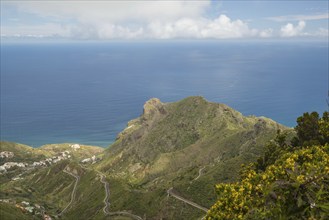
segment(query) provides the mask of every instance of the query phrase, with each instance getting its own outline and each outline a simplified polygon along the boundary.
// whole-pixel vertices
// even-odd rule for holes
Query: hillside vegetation
[[[213,206],[219,198],[216,192],[220,194],[221,188],[215,185],[219,183],[223,185],[238,184],[243,177],[239,174],[242,164],[255,163],[254,168],[245,168],[244,173],[253,172],[248,180],[258,181],[258,172],[266,172],[267,167],[277,161],[278,157],[290,152],[278,150],[277,145],[290,146],[290,142],[297,143],[301,140],[294,138],[299,131],[288,128],[264,117],[246,116],[223,104],[209,102],[201,97],[189,97],[180,101],[171,103],[163,103],[158,99],[154,98],[145,103],[141,116],[128,122],[127,126],[117,137],[116,141],[108,149],[72,144],[51,144],[35,149],[15,143],[1,142],[1,151],[11,151],[15,156],[9,156],[2,159],[2,164],[12,161],[27,163],[22,167],[12,167],[1,174],[0,203],[4,210],[18,209],[17,218],[23,212],[19,211],[34,208],[30,214],[25,211],[25,217],[39,219],[48,215],[53,218],[67,219],[201,219],[207,215],[207,210],[211,208],[207,218],[218,218],[219,209]],[[32,166],[32,162],[49,161],[52,157],[52,163],[38,163]],[[283,144],[280,136],[284,136]],[[280,166],[285,166],[284,161]]]
[[[268,144],[267,149],[264,156],[259,158],[257,162],[249,165],[240,173],[241,180],[233,183],[221,183],[216,186],[216,191],[218,195],[218,201],[213,205],[206,218],[207,219],[329,219],[329,142],[329,121],[328,112],[324,113],[320,119],[318,113],[314,112],[310,114],[306,113],[297,119],[297,124],[296,129],[297,136],[293,138],[292,143],[288,142],[285,134],[279,133],[274,141]]]
[[[143,113],[140,117],[129,122],[126,129],[119,134],[115,143],[106,150],[103,161],[96,167],[108,175],[112,191],[111,200],[116,201],[112,206],[112,210],[128,209],[141,216],[147,215],[147,219],[158,219],[162,218],[177,219],[196,219],[205,216],[203,212],[178,201],[172,202],[172,197],[168,201],[167,190],[173,186],[176,193],[185,198],[195,202],[204,207],[208,208],[215,202],[214,185],[219,182],[229,182],[237,180],[241,164],[255,161],[264,151],[265,143],[275,137],[277,130],[289,131],[289,129],[267,118],[251,116],[247,117],[224,104],[212,103],[201,97],[189,97],[181,101],[173,103],[163,103],[157,99],[152,99],[145,103]]]
[[[86,158],[89,158],[95,155],[100,156],[104,149],[99,147],[87,146],[74,144],[58,144],[46,145],[39,148],[33,148],[19,144],[7,142],[1,142],[1,152],[12,152],[13,155],[1,159],[2,165],[19,163],[25,165],[20,167],[14,166],[13,167],[1,172],[1,187],[0,194],[1,216],[5,219],[25,219],[20,217],[23,213],[26,219],[43,219],[45,215],[66,219],[80,219],[80,217],[87,219],[91,216],[96,216],[100,213],[102,214],[100,219],[105,219],[102,212],[104,192],[100,190],[95,190],[103,187],[99,176],[95,170],[88,170],[81,166],[80,161]],[[79,182],[76,188],[75,199],[70,203],[75,181],[74,177],[64,172],[66,169],[80,177]],[[82,208],[85,211],[81,212]],[[15,212],[11,211],[13,208]],[[62,212],[66,209],[65,213]]]

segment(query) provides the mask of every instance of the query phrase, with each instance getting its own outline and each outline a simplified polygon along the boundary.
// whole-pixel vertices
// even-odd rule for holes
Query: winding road
[[[100,180],[104,185],[105,193],[106,195],[103,201],[104,201],[105,207],[104,205],[103,211],[106,215],[110,214],[109,209],[110,204],[108,200],[110,195],[109,184],[106,180],[104,175],[103,174],[99,174],[101,175],[101,179]]]
[[[95,171],[99,174],[101,178],[100,179],[101,183],[104,183],[105,197],[103,201],[105,205],[103,209],[103,211],[105,215],[114,216],[127,216],[134,219],[138,220],[142,220],[144,219],[139,216],[135,215],[129,212],[125,211],[110,212],[109,210],[110,204],[109,200],[110,196],[110,191],[109,184],[106,180],[106,179],[105,175],[101,172],[97,170],[94,170]],[[80,164],[79,164],[81,168],[89,170],[93,170],[93,169],[88,168]]]
[[[114,216],[118,215],[127,216],[134,219],[138,220],[142,220],[144,219],[139,216],[135,215],[129,212],[125,211],[110,212],[109,210],[110,204],[109,199],[110,193],[109,184],[106,180],[106,179],[105,175],[98,171],[96,171],[100,176],[100,182],[104,184],[105,196],[104,200],[103,201],[105,205],[103,209],[103,211],[105,215]],[[167,190],[168,195],[172,196],[177,199],[192,206],[201,210],[208,213],[208,209],[197,204],[178,195],[173,192],[173,187],[172,187]],[[59,215],[60,216],[68,209],[73,202],[75,198],[76,190],[77,185],[80,179],[81,178],[77,175],[70,172],[65,169],[62,171],[72,176],[76,179],[71,195],[71,200],[69,203],[63,210]],[[202,170],[206,168],[204,167],[199,170],[199,175],[193,180],[197,180],[202,174]],[[85,169],[90,169],[81,165],[80,166]]]
[[[59,215],[62,215],[68,208],[72,203],[74,201],[76,192],[76,188],[78,183],[80,179],[81,178],[77,175],[70,172],[65,169],[62,171],[76,178],[75,184],[71,194],[71,201],[69,203],[63,210]]]
[[[103,209],[103,211],[105,215],[109,215],[110,214],[109,210],[110,204],[109,200],[110,194],[109,184],[106,180],[106,179],[105,175],[101,172],[97,170],[94,170],[85,166],[81,164],[79,164],[82,169],[90,170],[92,171],[96,171],[100,176],[100,182],[104,184],[105,196],[104,200],[103,201],[105,205]]]
[[[199,173],[197,177],[192,181],[194,181],[200,178],[202,174],[202,172],[205,168],[205,166],[203,167],[200,169],[199,168]]]
[[[117,215],[127,216],[137,220],[143,220],[143,218],[141,218],[141,217],[130,213],[125,211],[119,211],[115,212],[111,212],[110,215],[111,216],[119,216]]]
[[[173,187],[171,187],[171,188],[167,190],[168,195],[170,195],[177,199],[182,201],[188,204],[205,212],[208,212],[208,209],[197,204],[182,197],[178,195],[173,192]]]
[[[105,175],[98,171],[97,171],[100,175],[101,176],[101,180],[100,181],[104,184],[105,194],[106,194],[104,200],[105,205],[103,209],[103,211],[105,215],[116,216],[118,215],[127,216],[137,220],[144,220],[139,216],[135,215],[129,212],[125,211],[109,212],[109,208],[110,204],[108,201],[110,194],[109,184],[106,180]]]

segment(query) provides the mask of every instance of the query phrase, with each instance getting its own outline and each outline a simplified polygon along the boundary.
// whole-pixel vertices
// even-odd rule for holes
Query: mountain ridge
[[[258,118],[254,116],[245,117],[237,111],[223,104],[213,103],[207,101],[201,97],[197,96],[186,98],[179,102],[169,103],[162,103],[159,99],[153,98],[146,102],[144,106],[143,113],[140,117],[129,121],[127,127],[119,134],[115,143],[106,150],[107,154],[110,151],[112,155],[119,151],[122,146],[137,148],[135,153],[140,161],[147,160],[144,162],[153,161],[160,153],[169,154],[176,151],[184,151],[184,148],[198,144],[202,144],[202,142],[212,140],[214,135],[218,135],[219,131],[226,138],[232,138],[239,129],[247,130],[252,137],[257,136],[261,130],[270,127],[275,130],[287,128],[277,123],[270,119],[263,117]],[[141,142],[151,145],[144,148],[137,143]]]
[[[254,161],[262,154],[265,144],[275,136],[278,130],[289,131],[290,129],[264,117],[244,116],[239,112],[223,104],[209,102],[201,96],[187,98],[177,102],[163,103],[158,99],[154,98],[145,103],[141,116],[128,122],[127,127],[119,134],[115,143],[105,150],[103,159],[96,167],[116,181],[124,181],[127,185],[127,200],[132,201],[141,196],[137,192],[147,194],[150,198],[142,202],[149,204],[155,194],[161,195],[158,199],[167,205],[155,205],[149,209],[158,210],[153,212],[151,219],[156,219],[160,216],[166,216],[164,206],[171,206],[165,200],[166,191],[172,187],[183,197],[195,202],[204,207],[210,207],[214,200],[213,187],[217,182],[233,181],[237,179],[241,164],[248,163]],[[145,208],[136,207],[134,204],[126,206],[135,211],[140,215],[152,213]],[[121,201],[122,199],[113,195],[113,199]],[[113,209],[122,208],[119,205]],[[199,171],[204,168],[200,176]]]
[[[50,195],[51,200],[43,204],[53,216],[58,215],[65,207],[69,207],[61,218],[68,219],[81,215],[91,215],[93,219],[107,219],[106,213],[113,215],[125,215],[128,219],[132,216],[139,216],[144,219],[198,219],[204,217],[204,210],[198,210],[190,204],[207,209],[217,200],[213,186],[219,182],[231,182],[237,179],[241,164],[248,163],[256,160],[263,153],[265,144],[276,136],[277,130],[290,131],[290,129],[265,117],[245,116],[224,104],[210,102],[199,96],[185,98],[179,102],[162,103],[158,98],[152,98],[144,104],[141,116],[128,122],[126,128],[118,134],[116,141],[109,147],[105,149],[84,147],[79,145],[68,144],[58,145],[47,145],[38,150],[44,158],[70,149],[71,158],[66,157],[58,163],[50,165],[39,170],[33,170],[25,174],[17,182],[13,181],[5,182],[1,198],[14,193],[16,197],[21,199],[31,190],[33,199],[40,197],[38,203],[47,197],[38,193],[32,193],[36,190]],[[75,171],[80,177],[78,182],[65,172],[67,167]],[[108,212],[103,212],[104,202],[108,198],[110,204]],[[75,200],[68,193],[76,184]],[[108,185],[110,193],[105,198],[104,186]],[[42,186],[31,186],[30,183],[42,181]],[[86,162],[82,160],[93,155],[97,158]],[[87,212],[85,202],[90,202],[91,208]],[[101,187],[103,190],[93,190],[94,186]],[[63,198],[56,197],[58,189]],[[11,191],[12,186],[20,190]],[[70,206],[66,205],[71,201]]]

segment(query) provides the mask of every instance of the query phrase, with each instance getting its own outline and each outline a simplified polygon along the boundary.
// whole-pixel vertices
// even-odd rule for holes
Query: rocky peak
[[[144,104],[143,111],[143,115],[142,115],[144,119],[150,119],[157,115],[161,114],[165,114],[166,112],[164,108],[164,104],[157,98],[153,98],[149,100]]]

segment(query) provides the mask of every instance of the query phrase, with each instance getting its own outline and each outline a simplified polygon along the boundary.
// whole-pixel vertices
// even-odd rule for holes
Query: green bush
[[[329,215],[329,145],[323,146],[315,146],[290,152],[283,155],[272,165],[268,166],[264,172],[257,173],[251,165],[242,175],[242,181],[228,184],[217,184],[216,189],[219,199],[213,206],[208,213],[206,219],[300,219],[326,219]]]

